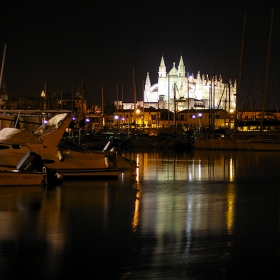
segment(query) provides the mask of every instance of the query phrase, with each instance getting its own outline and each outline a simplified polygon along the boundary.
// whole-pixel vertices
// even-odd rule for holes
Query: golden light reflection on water
[[[250,180],[263,173],[267,176],[274,174],[273,167],[277,162],[278,156],[272,161],[270,156],[268,161],[259,152],[257,155],[216,151],[189,153],[156,153],[138,152],[134,154],[138,166],[135,184],[139,190],[133,194],[131,184],[126,184],[125,178],[111,182],[85,182],[65,183],[63,187],[42,196],[41,190],[37,188],[19,188],[0,189],[0,245],[3,244],[1,255],[12,264],[19,261],[14,249],[25,243],[26,239],[37,249],[38,244],[47,244],[39,254],[36,267],[44,269],[49,273],[54,266],[63,274],[71,267],[78,267],[77,274],[87,269],[88,257],[85,253],[90,252],[90,257],[96,261],[104,253],[103,257],[105,270],[120,258],[124,259],[124,275],[132,275],[132,278],[143,279],[145,273],[155,272],[148,279],[158,279],[153,275],[158,275],[160,279],[176,279],[179,267],[184,278],[206,279],[207,277],[192,277],[205,268],[216,274],[216,267],[221,271],[225,271],[225,264],[228,259],[231,267],[232,262],[231,254],[235,246],[240,250],[257,231],[260,221],[258,215],[253,230],[248,226],[250,232],[243,231],[248,220],[244,219],[244,204],[251,201],[251,192],[240,199],[245,186],[240,179],[251,174]],[[262,218],[277,231],[279,211],[275,214],[272,208],[266,214],[267,203],[255,203],[246,208],[248,219],[257,214],[263,214]],[[266,202],[274,201],[275,207],[279,207],[278,196],[274,195]],[[232,242],[234,233],[243,243]],[[254,241],[258,241],[267,232],[261,232]],[[120,253],[120,248],[128,251],[128,255]],[[272,218],[266,220],[267,214],[273,213]],[[7,254],[7,243],[12,253]],[[135,252],[136,258],[131,257],[131,251]],[[108,262],[109,255],[113,255],[112,261]],[[242,256],[243,250],[235,259]],[[31,246],[25,246],[29,252]],[[73,262],[67,262],[74,256]],[[82,259],[78,266],[76,261]],[[196,272],[191,275],[190,270]],[[133,270],[129,269],[134,264]],[[255,246],[256,242],[251,241]]]
[[[231,152],[211,151],[195,151],[194,154],[182,155],[184,154],[157,153],[137,152],[135,155],[136,162],[138,167],[136,171],[136,181],[139,182],[143,176],[147,177],[151,180],[165,181],[166,180],[185,180],[192,181],[215,180],[223,180],[234,181],[236,174],[237,162],[237,158],[233,156]]]
[[[138,183],[139,181],[139,163],[140,159],[139,158],[139,154],[137,154],[136,157],[136,168],[137,166],[136,171],[136,175],[135,179]]]
[[[167,249],[164,244],[166,234],[173,233],[172,242],[180,243],[182,232],[185,232],[185,240],[186,240],[184,253],[188,255],[194,233],[199,232],[206,235],[210,232],[218,232],[226,229],[230,235],[234,224],[235,210],[235,185],[230,183],[235,180],[237,166],[241,165],[243,161],[237,162],[238,158],[231,153],[218,151],[214,152],[205,151],[186,155],[162,153],[150,153],[142,152],[136,154],[136,160],[139,167],[137,171],[137,183],[141,189],[142,183],[151,184],[153,181],[155,185],[151,192],[143,192],[135,204],[135,211],[131,228],[135,229],[139,224],[141,215],[141,226],[143,233],[154,232],[158,238],[157,254],[161,254]],[[210,186],[204,190],[203,184],[211,182],[215,182],[215,189]],[[216,185],[218,181],[225,182],[226,185],[221,187]],[[161,189],[161,185],[166,186],[161,192],[157,193],[157,189]],[[178,193],[174,190],[182,190],[182,193]],[[192,186],[197,186],[194,190]],[[203,185],[197,185],[198,182]],[[169,181],[169,185],[165,185]],[[141,211],[139,209],[141,203]]]
[[[228,187],[227,192],[227,203],[226,220],[226,224],[228,233],[230,234],[232,233],[232,229],[234,222],[234,209],[236,194],[235,186],[232,184],[231,183]]]
[[[140,209],[139,208],[140,204],[139,197],[137,197],[137,199],[135,201],[135,209],[132,222],[132,231],[135,232],[137,231],[137,228],[139,224],[139,213]]]
[[[229,170],[229,180],[232,181],[234,180],[234,168],[232,155],[230,159]]]

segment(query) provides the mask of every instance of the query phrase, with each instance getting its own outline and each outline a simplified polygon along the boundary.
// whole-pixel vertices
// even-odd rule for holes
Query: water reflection
[[[133,279],[176,279],[183,277],[190,279],[251,278],[261,275],[272,276],[278,275],[279,255],[272,249],[271,242],[279,248],[276,244],[279,240],[279,166],[279,154],[271,153],[212,151],[195,151],[191,153],[162,153],[154,152],[148,153],[139,151],[136,156],[139,160],[138,184],[140,189],[140,214],[139,229],[140,241],[136,267]],[[274,255],[269,258],[270,264],[265,261],[264,255]],[[266,270],[269,265],[274,270]],[[259,213],[260,220],[255,213]],[[245,217],[247,225],[243,223]],[[262,250],[262,257],[258,256]]]
[[[107,271],[107,263],[117,256],[117,251],[127,254],[127,247],[122,245],[126,238],[131,237],[131,223],[137,228],[137,220],[134,209],[137,192],[130,182],[100,181],[67,182],[60,188],[45,192],[39,187],[30,187],[0,188],[0,251],[3,261],[0,262],[1,279],[16,279],[28,274],[29,278],[34,279],[38,277],[45,279],[60,279],[68,276],[72,279],[77,279],[78,273],[83,279],[101,274],[114,276],[118,268]],[[114,244],[115,238],[119,238],[118,243]]]
[[[62,187],[47,191],[35,187],[13,188],[0,188],[0,279],[15,279],[27,274],[30,278],[51,279],[69,278],[74,279],[239,279],[263,277],[271,279],[278,278],[280,261],[279,252],[280,237],[279,222],[279,178],[279,153],[232,152],[222,151],[195,151],[187,153],[171,153],[155,151],[126,151],[126,156],[135,158],[139,167],[135,182],[123,177],[116,181],[86,181],[64,182]]]
[[[201,181],[208,180],[225,180],[232,181],[249,177],[256,174],[259,177],[267,175],[267,172],[273,176],[278,165],[278,161],[280,154],[279,152],[268,152],[232,151],[210,150],[209,151],[197,150],[187,153],[176,152],[176,153],[156,151],[145,152],[140,150],[125,154],[128,156],[134,156],[137,160],[138,167],[140,167],[137,174],[137,181],[141,181],[141,177],[145,176],[145,180],[155,180],[159,181],[174,180]]]

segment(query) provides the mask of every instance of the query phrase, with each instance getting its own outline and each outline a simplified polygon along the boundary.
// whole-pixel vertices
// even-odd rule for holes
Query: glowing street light
[[[118,129],[119,131],[119,115],[114,115],[114,119],[116,120]]]
[[[41,92],[41,97],[44,101],[44,108],[42,109],[46,110],[46,94],[44,90]]]

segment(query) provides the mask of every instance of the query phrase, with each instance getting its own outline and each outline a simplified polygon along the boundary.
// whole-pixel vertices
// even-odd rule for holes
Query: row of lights
[[[120,118],[120,116],[119,115],[115,115],[114,118],[115,120],[119,120]],[[121,120],[124,121],[126,119],[123,117],[121,117]]]
[[[196,114],[198,115],[198,118],[202,118],[202,115],[204,114],[201,113]],[[192,115],[191,118],[194,119],[196,118],[196,115]]]

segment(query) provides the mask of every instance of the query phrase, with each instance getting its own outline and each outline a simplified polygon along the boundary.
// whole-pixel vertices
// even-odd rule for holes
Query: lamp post
[[[199,126],[199,132],[200,134],[201,123],[201,119],[203,115],[200,111],[198,114]]]
[[[115,119],[117,123],[117,128],[119,133],[119,115],[115,115],[114,118]]]
[[[125,117],[123,116],[121,117],[122,123],[122,129],[121,127],[122,131],[124,129],[124,125]]]
[[[140,109],[136,109],[137,118],[137,122],[135,124],[137,129],[137,125],[140,112]]]
[[[44,89],[41,93],[41,99],[42,97],[44,104],[43,102],[44,106],[43,104],[43,110],[46,110],[46,95]]]

